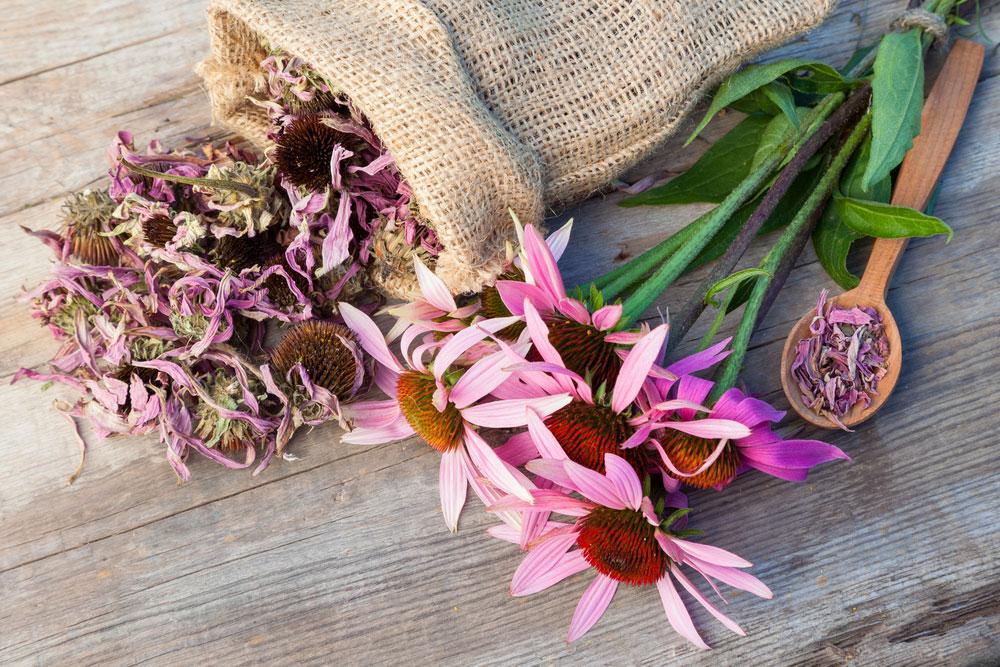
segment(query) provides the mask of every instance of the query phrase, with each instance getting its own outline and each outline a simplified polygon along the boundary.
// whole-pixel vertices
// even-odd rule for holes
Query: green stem
[[[195,177],[188,177],[155,171],[138,166],[120,157],[119,162],[131,171],[138,174],[171,182],[189,185],[202,186],[208,188],[241,192],[255,198],[261,198],[261,193],[257,188],[249,184],[236,181]]]
[[[856,125],[813,192],[784,232],[777,243],[762,261],[761,268],[769,274],[774,275],[783,256],[793,244],[798,233],[818,207],[822,206],[832,191],[853,152],[868,131],[871,123],[870,111]],[[732,346],[733,352],[726,360],[710,396],[709,401],[715,401],[726,391],[733,387],[743,363],[751,335],[756,325],[758,313],[772,279],[768,276],[759,276],[745,308]]]
[[[696,352],[706,349],[711,343],[722,324],[725,317],[728,312],[730,305],[738,290],[739,285],[734,285],[728,292],[724,301],[719,307],[715,318],[704,336],[697,347]]]

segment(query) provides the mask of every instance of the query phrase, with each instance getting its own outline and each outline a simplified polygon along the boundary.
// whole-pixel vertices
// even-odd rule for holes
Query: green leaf
[[[874,62],[874,76],[872,82],[872,143],[870,159],[862,179],[862,185],[866,190],[885,177],[901,162],[905,154],[913,145],[913,140],[920,132],[923,97],[924,70],[920,32],[917,28],[905,33],[889,33],[883,37]]]
[[[728,314],[734,311],[748,301],[756,284],[756,278],[754,278],[743,282],[739,285],[729,302],[726,312]]]
[[[840,191],[843,195],[851,198],[886,203],[890,202],[892,185],[890,176],[886,174],[883,178],[877,181],[869,188],[863,187],[863,175],[866,171],[870,156],[872,141],[870,135],[857,150],[846,167],[840,182]]]
[[[760,275],[774,277],[768,272],[759,268],[752,268],[736,272],[714,284],[707,292],[704,298],[705,305],[711,305],[717,308],[721,307],[721,303],[712,298],[718,293],[726,290],[738,285],[751,278],[755,278]]]
[[[769,157],[771,152],[783,141],[792,136],[798,126],[799,122],[807,116],[811,109],[804,107],[795,108],[796,116],[796,121],[794,125],[785,114],[774,116],[767,125],[762,134],[751,164],[751,169],[758,167]]]
[[[857,48],[852,54],[848,61],[839,71],[845,76],[869,54],[876,46],[876,44],[872,44],[868,46]],[[867,74],[864,71],[861,75]]]
[[[923,213],[912,208],[850,198],[835,195],[833,200],[839,217],[847,226],[857,233],[882,238],[894,238],[925,237],[943,233],[947,233],[949,242],[953,233],[950,227],[940,219]]]
[[[668,529],[674,523],[679,519],[691,512],[692,508],[684,508],[682,509],[678,509],[662,520],[660,525]]]
[[[756,90],[740,99],[734,101],[728,106],[732,109],[748,115],[765,111],[760,107],[760,105],[756,98]]]
[[[857,80],[845,78],[839,71],[824,63],[814,62],[797,69],[806,71],[810,74],[806,76],[792,75],[788,77],[790,88],[800,92],[819,95],[832,93],[849,88]]]
[[[846,290],[852,289],[860,283],[859,278],[848,271],[846,264],[851,244],[862,236],[856,233],[845,224],[837,213],[835,204],[832,200],[827,205],[812,234],[812,243],[821,265],[830,277],[840,286]]]
[[[622,201],[620,205],[626,207],[645,205],[655,206],[701,202],[719,203],[748,176],[751,170],[751,164],[762,135],[771,118],[764,115],[752,115],[745,119],[720,139],[693,165],[684,173],[663,185],[646,191]]]
[[[732,75],[720,84],[707,113],[684,145],[689,144],[704,128],[708,123],[719,111],[756,90],[774,81],[788,72],[805,69],[811,66],[822,66],[832,70],[818,61],[806,59],[790,59],[762,65],[749,65],[740,71]]]
[[[787,84],[779,81],[774,81],[764,86],[760,89],[763,93],[784,115],[794,126],[797,130],[799,126],[799,117],[797,113],[794,96]]]

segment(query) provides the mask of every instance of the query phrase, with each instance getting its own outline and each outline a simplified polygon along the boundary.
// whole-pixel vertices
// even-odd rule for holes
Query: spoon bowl
[[[969,106],[983,62],[985,50],[981,44],[959,38],[954,44],[923,107],[920,133],[902,161],[891,204],[924,210],[955,142]],[[884,300],[889,284],[907,243],[907,238],[878,238],[875,243],[859,286],[827,301],[844,308],[872,306],[881,316],[890,347],[886,374],[875,386],[870,405],[863,408],[861,402],[855,404],[840,420],[849,429],[866,420],[881,408],[896,386],[901,371],[902,349],[899,329]],[[826,414],[819,414],[805,405],[797,382],[790,376],[798,342],[811,336],[809,326],[816,312],[812,310],[797,321],[784,344],[781,365],[781,379],[785,394],[793,409],[809,423],[825,428],[839,428]]]

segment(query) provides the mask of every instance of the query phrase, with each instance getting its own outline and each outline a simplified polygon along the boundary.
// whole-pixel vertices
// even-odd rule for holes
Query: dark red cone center
[[[641,479],[645,475],[647,456],[645,448],[641,446],[623,450],[619,446],[635,432],[623,416],[615,414],[608,406],[590,404],[582,401],[574,401],[553,413],[544,422],[571,460],[591,469],[605,473],[604,458],[607,453],[619,455],[632,465]]]
[[[580,531],[576,541],[585,559],[601,573],[617,581],[635,586],[652,584],[663,576],[668,565],[668,557],[659,546],[655,538],[655,528],[647,522],[641,512],[628,509],[619,510],[600,506],[579,521]]]
[[[549,340],[561,357],[566,367],[582,376],[590,372],[592,377],[591,386],[597,389],[603,382],[608,392],[612,389],[622,364],[621,360],[615,352],[616,346],[605,341],[603,332],[590,325],[581,324],[575,321],[561,317],[548,322]]]

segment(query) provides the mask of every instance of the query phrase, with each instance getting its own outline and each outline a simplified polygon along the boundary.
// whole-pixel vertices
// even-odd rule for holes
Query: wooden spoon
[[[955,42],[923,108],[921,132],[901,164],[891,203],[924,210],[953,146],[968,109],[984,58],[985,49],[982,44],[960,39]],[[891,394],[900,376],[902,351],[900,334],[896,323],[885,301],[886,291],[909,239],[877,239],[859,286],[827,301],[842,308],[873,306],[882,317],[889,344],[888,372],[877,385],[877,392],[866,409],[858,402],[841,420],[845,426],[852,427],[868,419],[882,406]],[[799,340],[810,336],[809,326],[816,312],[811,309],[794,326],[785,343],[781,363],[781,378],[785,394],[795,411],[808,422],[824,428],[838,428],[837,424],[823,414],[818,414],[806,406],[791,372]]]

